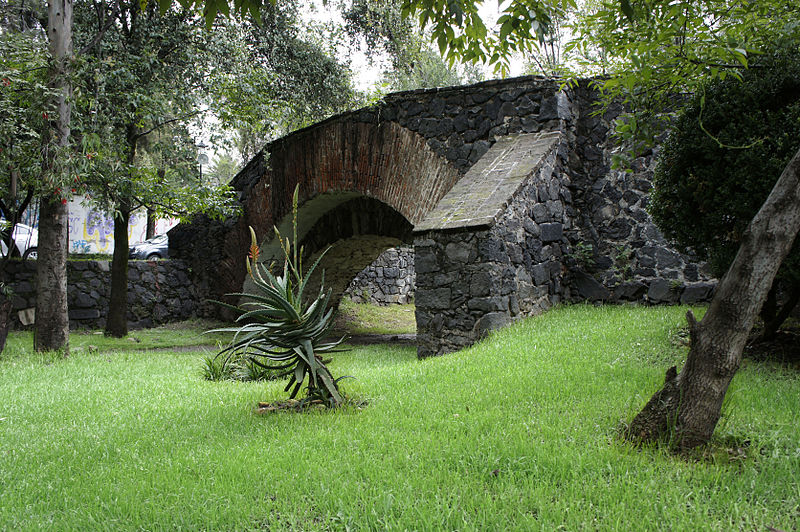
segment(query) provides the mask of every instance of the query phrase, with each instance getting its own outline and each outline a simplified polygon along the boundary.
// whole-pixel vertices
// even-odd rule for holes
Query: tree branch
[[[145,131],[141,133],[136,134],[132,139],[136,141],[148,135],[154,131],[168,124],[187,119],[198,115],[206,111],[202,110],[197,110],[178,117],[172,118],[160,123]]]
[[[93,48],[98,45],[107,31],[113,26],[119,11],[119,5],[116,1],[113,5],[111,12],[107,17],[106,24],[100,28],[98,32],[89,43],[79,50],[78,55],[84,55],[90,51]]]

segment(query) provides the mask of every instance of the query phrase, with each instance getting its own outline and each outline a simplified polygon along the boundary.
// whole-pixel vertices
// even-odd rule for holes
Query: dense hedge
[[[732,77],[710,85],[684,109],[662,150],[656,171],[650,212],[663,233],[683,248],[708,261],[717,276],[724,274],[735,255],[743,232],[768,195],[786,165],[800,146],[800,52],[795,45],[794,49],[782,48],[760,57],[744,73],[741,81]],[[800,282],[800,246],[796,245],[779,272],[779,277],[794,284]]]

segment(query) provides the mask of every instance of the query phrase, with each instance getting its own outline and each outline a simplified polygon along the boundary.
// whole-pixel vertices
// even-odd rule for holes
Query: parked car
[[[30,226],[19,223],[16,224],[12,233],[12,237],[19,252],[23,259],[36,259],[38,254],[38,230]],[[0,240],[0,253],[5,256],[8,250],[5,241]]]
[[[162,234],[137,244],[133,244],[129,246],[129,258],[133,259],[158,260],[168,258],[168,235]]]

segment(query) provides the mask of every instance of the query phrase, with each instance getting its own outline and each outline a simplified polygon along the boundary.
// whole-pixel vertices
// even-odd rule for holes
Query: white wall
[[[69,253],[101,253],[108,254],[112,253],[114,248],[113,235],[113,216],[81,203],[82,197],[75,197],[69,204]],[[146,230],[146,212],[143,208],[131,215],[128,231],[129,243],[137,243],[145,240]],[[179,223],[177,218],[157,219],[155,235],[164,233]],[[34,227],[38,227],[38,209],[34,207],[26,211],[23,222]]]

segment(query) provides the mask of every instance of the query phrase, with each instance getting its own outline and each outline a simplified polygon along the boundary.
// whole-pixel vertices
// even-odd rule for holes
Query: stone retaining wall
[[[184,320],[195,316],[198,305],[198,293],[190,280],[190,270],[185,262],[178,260],[162,261],[130,261],[128,273],[128,326],[132,329],[148,327],[174,321]],[[101,328],[105,325],[110,289],[110,261],[68,261],[68,301],[70,328]],[[13,309],[13,327],[31,326],[36,297],[35,276],[36,263],[32,261],[10,261],[7,272],[14,290]]]
[[[345,293],[356,303],[371,303],[379,305],[404,304],[411,302],[414,297],[415,278],[414,261],[414,252],[412,247],[400,247],[388,249],[384,252],[368,267],[361,271],[350,283]]]

